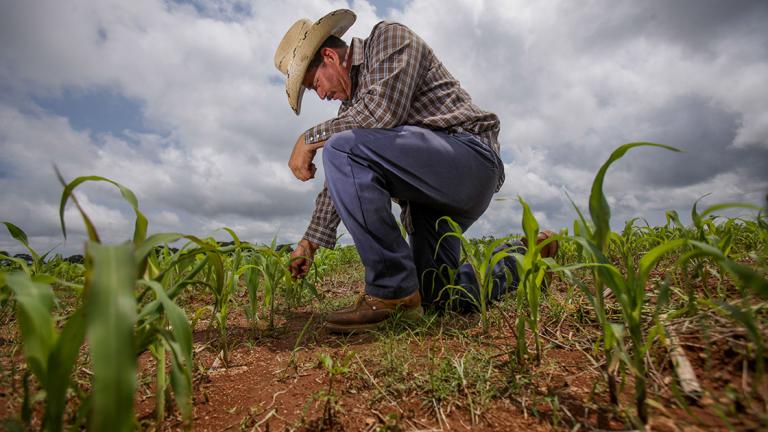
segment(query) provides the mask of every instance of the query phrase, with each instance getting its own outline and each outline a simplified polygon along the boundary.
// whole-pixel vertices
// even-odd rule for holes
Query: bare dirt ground
[[[202,431],[248,430],[351,431],[448,430],[506,431],[523,430],[633,430],[630,418],[634,411],[633,386],[629,372],[620,376],[620,406],[609,404],[602,354],[594,348],[600,334],[594,315],[582,298],[556,279],[541,312],[543,354],[541,364],[515,364],[514,305],[510,299],[492,307],[490,332],[483,333],[477,315],[427,314],[421,323],[395,323],[375,332],[345,336],[329,334],[323,327],[322,312],[352,301],[353,293],[362,289],[358,269],[347,276],[326,281],[319,287],[323,297],[291,311],[279,307],[274,329],[267,328],[265,319],[254,329],[240,310],[232,310],[228,329],[230,352],[226,366],[218,358],[221,346],[217,330],[209,330],[205,317],[198,321],[194,333],[194,429]],[[725,430],[766,430],[766,393],[755,395],[750,386],[754,372],[745,332],[714,315],[703,314],[674,321],[682,342],[705,391],[697,401],[681,396],[667,351],[658,343],[648,357],[650,429],[666,431]],[[0,419],[18,416],[21,406],[24,362],[14,321],[6,319],[0,330]],[[165,422],[157,427],[154,418],[154,359],[146,352],[139,360],[139,384],[136,399],[137,422],[142,430],[181,430],[181,419],[170,403]],[[320,359],[325,355],[341,368],[333,375]],[[87,393],[87,370],[79,369],[76,379]],[[195,296],[188,301],[205,305],[206,296]],[[40,404],[34,404],[36,415],[33,425],[39,425]],[[534,347],[529,333],[527,346]]]

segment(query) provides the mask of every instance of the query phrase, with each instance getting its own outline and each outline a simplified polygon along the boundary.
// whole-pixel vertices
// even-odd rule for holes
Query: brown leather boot
[[[391,317],[397,310],[402,310],[404,319],[417,319],[423,315],[423,310],[421,306],[421,297],[419,291],[415,293],[400,299],[382,299],[366,294],[362,294],[353,305],[330,313],[326,316],[326,328],[332,332],[345,333],[357,330],[366,330],[375,328]]]
[[[547,245],[541,252],[541,256],[544,258],[554,257],[557,255],[559,248],[558,240],[554,240]],[[537,241],[536,243],[538,244],[553,236],[558,235],[554,232],[549,230],[544,230],[538,233]],[[521,237],[521,241],[527,248],[527,238]]]

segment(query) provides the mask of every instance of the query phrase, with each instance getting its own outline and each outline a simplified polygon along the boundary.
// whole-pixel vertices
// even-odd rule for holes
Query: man
[[[400,308],[408,318],[422,315],[422,306],[439,306],[443,284],[430,275],[446,267],[457,268],[460,256],[459,242],[453,237],[440,238],[450,227],[437,221],[447,215],[465,230],[481,216],[505,179],[499,153],[499,121],[496,115],[479,109],[422,39],[404,25],[380,21],[366,39],[353,38],[349,46],[340,38],[357,18],[352,11],[343,9],[332,12],[313,23],[307,19],[298,20],[286,33],[275,53],[275,65],[286,77],[286,91],[290,105],[298,116],[304,89],[314,90],[321,99],[342,101],[337,117],[310,128],[297,139],[288,164],[294,175],[302,182],[314,178],[316,168],[312,160],[322,147],[326,183],[318,198],[308,229],[292,254],[291,272],[294,277],[305,276],[318,247],[334,248],[338,223],[342,219],[354,241],[365,268],[365,292],[353,306],[329,314],[326,319],[329,330],[343,332],[375,327]],[[391,212],[392,199],[401,204],[403,223],[410,237],[407,244]]]

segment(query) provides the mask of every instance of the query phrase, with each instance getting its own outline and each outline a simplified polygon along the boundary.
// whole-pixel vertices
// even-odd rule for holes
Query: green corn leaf
[[[717,211],[727,209],[731,209],[738,208],[758,211],[762,208],[756,205],[748,203],[735,202],[723,203],[713,205],[705,209],[698,217],[703,218]]]
[[[103,246],[94,242],[88,242],[86,250],[92,261],[92,274],[86,300],[87,314],[87,332],[93,365],[93,397],[90,429],[126,431],[133,429],[134,421],[133,409],[136,384],[136,359],[134,351],[133,329],[136,321],[136,302],[133,294],[136,277],[136,267],[132,245],[128,244],[113,246]]]
[[[10,222],[4,221],[2,223],[5,225],[12,237],[21,243],[28,248],[28,239],[26,233],[22,229]]]
[[[577,213],[579,219],[574,221],[574,236],[580,236],[589,238],[593,238],[593,233],[583,214],[568,193],[566,191],[566,196]]]
[[[29,251],[32,256],[35,263],[39,263],[41,258],[35,250],[29,246],[28,241],[27,235],[22,229],[15,225],[10,222],[4,221],[3,222],[11,236],[22,244]]]
[[[523,207],[523,211],[522,222],[524,232],[529,241],[529,247],[534,247],[536,244],[536,238],[538,234],[539,229],[539,225],[531,210],[529,206],[522,197],[518,196],[519,201]]]
[[[156,299],[149,302],[143,306],[137,316],[137,322],[141,323],[144,321],[148,321],[157,318],[153,315],[159,312],[159,308],[161,304],[160,300]],[[140,281],[145,284],[148,284],[149,281],[145,280]]]
[[[195,258],[198,254],[205,254],[210,251],[212,251],[218,254],[220,251],[196,236],[190,235],[180,235],[184,238],[188,239],[192,243],[196,244],[200,247],[187,250],[183,248],[178,253],[173,261],[167,265],[165,269],[160,272],[154,279],[160,282],[167,272],[172,270],[173,268],[186,262],[193,262]],[[207,267],[209,260],[207,256],[203,261],[199,262],[195,269],[193,277],[203,269]],[[169,295],[172,299],[176,296],[169,291]],[[170,234],[168,238],[173,238]],[[146,253],[150,253],[148,249]],[[161,234],[156,235],[161,237]]]
[[[601,251],[605,251],[608,235],[610,231],[610,208],[603,192],[603,185],[605,176],[609,167],[616,161],[622,157],[628,151],[633,148],[643,146],[650,146],[662,148],[673,151],[679,152],[680,150],[670,146],[660,144],[645,142],[637,142],[625,144],[619,147],[612,153],[607,161],[600,168],[594,180],[590,195],[589,204],[590,214],[595,225],[595,243]]]
[[[185,429],[190,427],[193,419],[192,410],[192,380],[190,367],[187,367],[185,358],[184,349],[180,347],[180,344],[174,340],[170,339],[169,332],[163,331],[161,334],[173,355],[171,365],[171,385],[173,389],[177,406],[182,415],[184,423]]]
[[[703,254],[711,256],[717,259],[726,259],[722,252],[717,248],[707,243],[695,240],[689,240],[690,244],[699,249]]]
[[[760,327],[754,313],[749,306],[744,306],[740,307],[733,304],[721,303],[721,307],[736,321],[742,324],[745,328],[750,339],[755,343],[758,353],[758,362],[764,362],[763,356],[761,355],[764,350],[764,345]]]
[[[720,263],[725,269],[737,277],[743,284],[754,292],[763,299],[768,299],[768,280],[756,271],[749,267],[735,262],[731,260],[727,259]]]
[[[761,207],[748,203],[742,203],[736,202],[715,204],[707,208],[701,213],[698,212],[697,208],[700,201],[711,194],[705,194],[696,200],[692,208],[691,215],[694,226],[698,229],[701,236],[703,236],[703,229],[705,224],[705,217],[719,210],[734,208],[740,208],[760,211]],[[701,237],[701,241],[705,238]]]
[[[136,262],[140,262],[145,259],[152,250],[157,246],[167,243],[172,243],[181,238],[186,237],[182,234],[176,233],[158,233],[150,236],[139,245],[136,247],[135,254],[135,258]]]
[[[71,381],[72,372],[85,337],[86,325],[85,312],[83,306],[69,317],[55,346],[49,357],[49,372],[47,382],[45,386],[47,394],[47,403],[45,415],[45,423],[47,431],[62,431],[62,421],[66,403],[66,393]]]
[[[643,288],[650,272],[659,260],[668,253],[674,250],[685,246],[688,244],[688,240],[684,239],[676,239],[657,246],[644,255],[640,260],[638,266],[639,273],[638,281]]]
[[[65,238],[66,234],[64,219],[64,211],[67,201],[71,198],[76,201],[72,195],[75,188],[81,184],[88,181],[107,182],[117,187],[120,191],[122,196],[131,206],[136,216],[134,227],[133,243],[139,245],[145,240],[147,231],[148,222],[145,216],[138,208],[138,201],[135,195],[131,190],[112,180],[101,176],[81,176],[68,183],[64,183],[63,177],[57,172],[60,179],[65,186],[61,196],[60,207],[60,220]],[[95,229],[90,221],[82,210],[80,209],[89,232],[89,237],[92,241],[97,241],[98,237],[95,233]],[[90,235],[92,232],[94,236]]]
[[[670,210],[665,213],[666,219],[666,225],[669,226],[670,222],[674,223],[675,227],[680,228],[684,228],[684,226],[680,220],[678,213],[674,210]]]
[[[222,228],[228,232],[233,239],[237,248],[239,248],[241,244],[241,242],[239,238],[233,230],[227,227]],[[273,243],[275,243],[277,239],[273,239]]]
[[[75,204],[82,218],[88,234],[89,240],[99,244],[100,240],[97,230],[87,214],[81,206],[77,198],[73,195],[71,190],[67,192],[67,183],[58,169],[54,164],[54,169],[58,179],[64,188],[65,188],[60,201],[60,206],[59,210],[60,222],[62,228],[62,232],[65,239],[67,238],[66,225],[65,226],[64,212],[66,205],[66,203],[70,197]]]
[[[0,254],[0,259],[7,260],[11,261],[16,264],[19,265],[23,272],[31,277],[32,273],[29,268],[25,260],[18,258],[13,257],[2,254]]]
[[[185,421],[190,422],[192,418],[192,379],[191,370],[193,365],[192,360],[192,332],[191,327],[184,311],[168,297],[162,285],[154,281],[145,281],[154,291],[164,310],[171,328],[170,333],[163,334],[166,341],[172,349],[173,356],[172,363],[172,385],[179,409]]]
[[[231,264],[231,268],[235,270],[231,272],[230,289],[233,291],[237,288],[238,277],[236,274],[236,269],[240,266],[241,256],[242,256],[241,243],[240,239],[232,229],[226,227],[224,228],[231,236],[235,244],[235,255],[234,259]]]
[[[689,243],[698,249],[701,253],[697,254],[690,253],[686,258],[690,258],[701,255],[711,256],[726,270],[738,278],[742,284],[751,289],[759,296],[763,298],[768,298],[768,281],[759,273],[747,266],[735,262],[726,257],[719,249],[706,243],[698,241],[690,240]]]
[[[218,252],[214,251],[209,251],[205,253],[209,259],[209,263],[213,270],[215,278],[215,282],[213,286],[214,290],[214,294],[218,293],[219,296],[223,293],[225,278],[224,267],[221,256]]]
[[[53,307],[54,299],[53,292],[50,285],[34,282],[25,273],[13,273],[6,276],[6,282],[15,295],[17,306],[17,317],[21,331],[24,354],[32,371],[41,383],[46,382],[48,370],[48,358],[56,340],[55,328],[51,311]]]

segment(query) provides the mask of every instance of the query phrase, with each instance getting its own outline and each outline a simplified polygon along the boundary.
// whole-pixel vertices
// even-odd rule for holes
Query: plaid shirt
[[[451,132],[469,132],[488,145],[498,154],[499,121],[497,115],[482,110],[473,104],[469,95],[436,57],[429,46],[417,35],[404,25],[383,21],[376,25],[367,39],[354,38],[350,44],[352,92],[351,100],[343,102],[336,117],[315,126],[305,132],[305,141],[309,144],[329,139],[335,133],[355,128],[391,128],[403,125],[414,125],[430,129]],[[333,248],[336,241],[336,230],[340,221],[325,185],[316,200],[315,209],[304,238],[322,247]],[[403,224],[407,227],[411,226],[406,205],[403,210]],[[498,191],[504,181],[503,172],[496,189]]]

